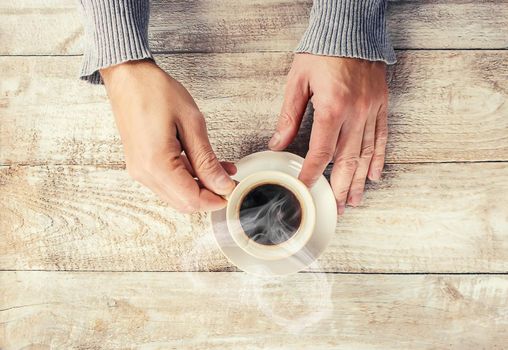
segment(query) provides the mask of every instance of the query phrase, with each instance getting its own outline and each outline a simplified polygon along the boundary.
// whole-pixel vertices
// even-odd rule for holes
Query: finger
[[[189,172],[180,156],[175,156],[164,159],[159,162],[160,166],[154,171],[152,171],[151,175],[156,185],[157,192],[163,194],[160,196],[176,209],[185,213],[190,213],[200,211],[211,211],[223,208],[227,203],[224,199],[205,188],[201,188]]]
[[[384,166],[385,158],[385,153],[387,141],[388,134],[387,115],[387,105],[383,104],[380,108],[376,118],[375,135],[374,153],[371,161],[368,174],[368,178],[373,181],[379,181],[381,177],[382,170]]]
[[[209,210],[211,211],[220,209],[226,206],[227,202],[221,198],[213,194],[212,198],[206,193],[201,193],[197,187],[198,181],[190,182],[188,187],[174,190],[175,186],[171,185],[171,181],[180,182],[176,177],[170,174],[162,174],[167,171],[169,167],[165,167],[163,162],[158,162],[158,165],[163,167],[163,170],[153,170],[152,173],[147,173],[141,178],[137,180],[148,188],[171,207],[183,213],[190,214],[202,210]],[[168,186],[168,180],[170,185]]]
[[[189,173],[194,177],[196,177],[197,176],[188,159],[186,155],[182,153],[180,156],[181,159]]]
[[[348,196],[347,204],[351,205],[355,207],[359,205],[362,199],[367,175],[374,150],[375,126],[377,116],[373,115],[367,119],[364,130],[359,161],[358,166],[354,174]]]
[[[237,169],[234,163],[226,161],[221,161],[220,164],[229,175],[233,175],[237,173]],[[180,156],[186,167],[186,168],[193,177],[196,177],[196,174],[186,155],[185,154],[181,154]]]
[[[174,208],[184,213],[190,213],[198,211],[213,211],[224,207],[227,203],[223,198],[206,189],[200,188],[197,183],[188,170],[184,161],[181,156],[182,148],[181,144],[176,136],[176,130],[173,130],[174,134],[168,142],[168,147],[166,151],[151,162],[150,170],[146,171],[148,180],[152,185],[152,190],[158,194]]]
[[[309,150],[305,158],[299,177],[300,180],[310,187],[316,182],[323,173],[326,167],[332,159],[336,149],[338,136],[339,136],[342,119],[339,112],[333,112],[327,109],[316,109],[314,113],[314,118],[309,145]]]
[[[293,141],[297,134],[310,96],[308,85],[304,80],[295,77],[289,79],[285,89],[284,101],[282,107],[275,132],[268,144],[270,149],[275,151],[284,149]]]
[[[185,126],[180,125],[178,129],[182,144],[191,166],[197,176],[208,189],[218,194],[223,195],[229,194],[233,189],[235,184],[226,171],[221,165],[216,156],[209,142],[205,122],[201,115],[196,116],[188,116],[185,120]]]
[[[333,168],[331,174],[330,181],[336,198],[338,211],[341,216],[344,213],[346,201],[350,186],[355,172],[358,166],[363,134],[365,123],[359,122],[358,118],[348,118],[342,125],[340,132],[337,151]]]
[[[229,175],[235,175],[237,172],[237,168],[235,164],[231,162],[223,161],[220,162],[222,166],[226,171]]]

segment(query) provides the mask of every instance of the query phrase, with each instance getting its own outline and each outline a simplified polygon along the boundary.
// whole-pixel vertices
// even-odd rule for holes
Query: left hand
[[[346,204],[356,206],[360,204],[364,190],[366,178],[375,181],[380,179],[384,163],[387,137],[387,113],[388,89],[385,79],[386,70],[385,63],[351,58],[321,56],[303,53],[296,54],[288,76],[283,106],[277,126],[277,130],[270,141],[269,146],[271,150],[283,150],[293,141],[299,129],[308,101],[312,102],[314,109],[314,118],[308,151],[299,178],[310,188],[324,171],[329,162],[334,161],[330,182],[335,195],[339,214],[343,214]]]

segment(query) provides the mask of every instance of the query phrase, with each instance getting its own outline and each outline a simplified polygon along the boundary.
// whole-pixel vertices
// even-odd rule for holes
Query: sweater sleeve
[[[359,58],[374,61],[383,61],[388,64],[396,63],[395,53],[386,28],[385,14],[387,6],[387,0],[314,0],[310,15],[309,25],[295,51],[321,55]]]
[[[80,74],[80,78],[95,84],[102,84],[102,79],[99,73],[99,69],[129,61],[148,58],[153,59],[152,55],[149,49],[148,40],[149,0],[79,0],[85,24],[85,41],[84,54]]]

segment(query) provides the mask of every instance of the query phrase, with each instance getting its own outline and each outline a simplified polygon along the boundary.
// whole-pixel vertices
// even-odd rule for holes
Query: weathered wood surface
[[[294,49],[307,25],[312,0],[265,0],[261,1],[241,0],[204,0],[192,1],[170,0],[152,0],[150,35],[151,46],[155,52],[234,52],[257,51],[290,51]],[[388,23],[395,48],[453,48],[460,49],[483,48],[508,48],[508,2],[504,0],[490,1],[437,0],[433,1],[390,1]],[[0,5],[0,55],[60,55],[82,53],[83,28],[75,0],[3,0]]]
[[[0,348],[5,349],[194,349],[397,349],[504,349],[508,341],[508,276],[408,276],[296,274],[290,277],[266,280],[253,278],[241,273],[80,273],[58,272],[0,272],[0,284],[6,287],[0,301]]]
[[[260,1],[242,0],[202,0],[193,2],[174,0],[169,4],[165,0],[152,1],[151,44],[156,51],[215,52],[284,51],[290,51],[295,48],[308,24],[308,18],[312,0],[264,0]],[[389,1],[388,24],[394,47],[403,49],[416,48],[452,48],[456,49],[475,48],[508,48],[508,4],[507,0],[497,1],[432,0],[434,1]]]
[[[508,49],[508,1],[440,0],[390,1],[388,23],[399,60],[390,75],[391,100],[388,162],[429,164],[389,164],[382,183],[369,185],[364,204],[340,219],[332,245],[309,272],[265,281],[237,272],[177,272],[182,271],[235,271],[215,246],[207,214],[181,215],[169,209],[152,194],[129,179],[124,169],[122,150],[103,88],[81,84],[76,78],[81,57],[20,57],[26,55],[81,55],[83,30],[75,0],[0,0],[0,55],[21,55],[17,57],[0,57],[0,166],[0,181],[0,270],[54,270],[58,271],[0,271],[0,349],[128,349],[340,349],[505,349],[508,339],[508,162],[460,163],[508,160],[508,50],[425,51],[421,49]],[[152,0],[150,40],[154,52],[174,54],[157,56],[161,65],[189,88],[207,117],[211,139],[221,158],[233,160],[265,148],[280,107],[285,76],[291,60],[291,52],[306,27],[311,0],[167,0]],[[504,275],[370,275],[364,273],[500,273]],[[309,120],[292,150],[303,155],[310,124]],[[154,273],[109,271],[159,271]]]
[[[389,122],[390,132],[387,158],[389,162],[476,161],[508,159],[508,51],[414,51],[399,53],[399,62],[390,74],[391,101]],[[0,57],[0,164],[107,164],[123,162],[122,149],[103,87],[93,87],[77,80],[80,57]],[[212,142],[221,158],[236,160],[255,151],[264,150],[274,128],[281,103],[285,76],[291,61],[291,54],[279,53],[252,53],[248,54],[200,54],[160,55],[156,58],[160,64],[188,87],[206,116]],[[304,156],[311,123],[305,122],[300,137],[290,149]]]
[[[166,207],[147,190],[130,180],[124,170],[89,166],[1,167],[0,180],[2,199],[0,206],[0,225],[2,232],[0,243],[0,270],[13,270],[174,271],[226,271],[234,269],[217,248],[212,236],[208,216],[204,214],[181,215]],[[335,237],[329,247],[312,270],[334,272],[508,272],[508,163],[446,164],[394,165],[388,168],[381,183],[369,186],[363,206],[346,212],[345,216],[339,220]]]
[[[82,53],[82,42],[84,35],[84,31],[78,8],[78,1],[72,0],[1,0],[0,5],[0,55],[55,55],[78,54]]]

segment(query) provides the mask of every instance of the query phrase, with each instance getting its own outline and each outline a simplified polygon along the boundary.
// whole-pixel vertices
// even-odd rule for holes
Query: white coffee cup
[[[213,230],[213,235],[219,248],[231,264],[248,273],[259,276],[279,276],[298,272],[312,265],[324,251],[336,233],[337,215],[335,198],[332,189],[324,176],[320,177],[309,190],[297,179],[301,171],[304,159],[297,155],[287,152],[264,151],[248,155],[236,162],[237,173],[231,177],[238,183],[238,188],[228,197],[229,205],[222,209],[211,213],[211,222]],[[242,204],[242,200],[256,184],[266,183],[267,179],[271,183],[283,186],[292,192],[302,205],[302,209],[305,213],[305,223],[298,232],[286,246],[279,244],[258,246],[248,241],[250,237],[238,225],[238,211]],[[294,228],[298,224],[292,221],[290,227]],[[253,231],[247,226],[247,230],[252,235]],[[262,244],[267,241],[257,240]]]
[[[298,252],[307,244],[313,233],[316,222],[316,210],[313,198],[307,186],[295,177],[281,171],[271,170],[265,171],[258,171],[246,177],[240,181],[232,193],[227,197],[228,203],[226,210],[226,220],[228,229],[233,239],[237,245],[247,253],[256,258],[267,260],[273,260],[282,259],[292,255]],[[259,243],[249,237],[244,230],[240,221],[240,207],[247,194],[253,189],[266,184],[277,185],[281,186],[293,193],[300,205],[301,209],[301,218],[299,226],[295,233],[287,240],[278,244],[268,245]]]

